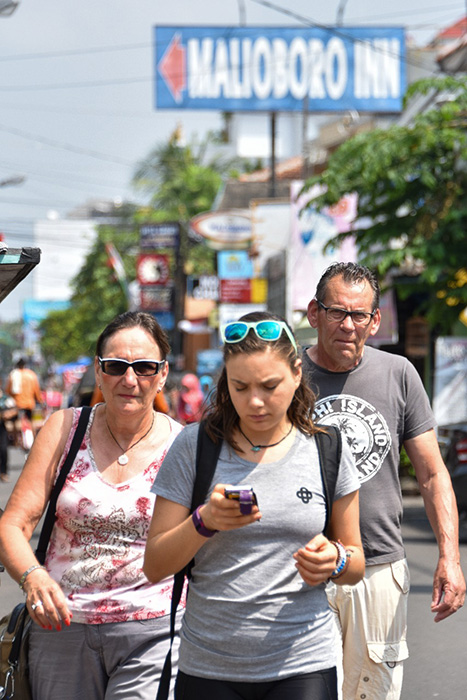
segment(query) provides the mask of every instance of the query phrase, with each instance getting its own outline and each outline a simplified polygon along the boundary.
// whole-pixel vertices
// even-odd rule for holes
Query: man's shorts
[[[328,598],[332,610],[336,613],[338,625],[342,636],[343,650],[343,700],[399,700],[402,686],[403,667],[402,662],[408,657],[407,636],[407,606],[410,583],[407,561],[404,559],[393,563],[367,566],[364,579],[354,586],[330,584],[327,589]]]

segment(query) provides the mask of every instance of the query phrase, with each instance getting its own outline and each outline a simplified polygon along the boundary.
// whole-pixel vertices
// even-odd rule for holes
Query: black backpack
[[[325,426],[326,432],[315,433],[326,506],[326,514],[324,532],[326,532],[330,519],[342,449],[341,434],[335,426]],[[206,432],[204,422],[200,422],[199,426],[196,456],[196,473],[190,513],[193,513],[196,508],[204,503],[212,481],[222,445],[222,439],[217,443],[213,442]],[[193,560],[183,569],[175,574],[171,605],[170,628],[170,647],[163,668],[156,700],[168,700],[172,670],[171,653],[175,632],[176,615],[186,577],[190,578]]]

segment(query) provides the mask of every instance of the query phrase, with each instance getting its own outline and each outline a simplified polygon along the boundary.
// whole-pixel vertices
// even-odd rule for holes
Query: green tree
[[[354,192],[358,194],[358,225],[353,232],[337,236],[329,245],[334,245],[349,235],[355,235],[360,261],[377,270],[382,280],[391,272],[399,294],[407,295],[414,291],[423,292],[426,302],[421,310],[432,326],[448,333],[467,304],[467,250],[466,246],[467,210],[467,78],[449,78],[425,79],[410,86],[406,96],[406,103],[415,97],[428,94],[440,96],[439,103],[428,111],[418,114],[408,126],[395,125],[386,130],[378,129],[371,132],[358,134],[340,146],[331,156],[325,172],[306,181],[306,191],[316,184],[324,185],[324,193],[309,205],[318,209],[336,204],[343,195]],[[403,271],[418,272],[412,283],[397,284],[397,278]]]
[[[243,159],[223,156],[217,147],[222,143],[214,132],[209,132],[204,139],[197,143],[182,145],[180,129],[176,129],[166,143],[159,145],[137,166],[133,179],[133,185],[137,190],[150,195],[150,206],[140,210],[138,217],[147,221],[178,221],[182,226],[181,258],[184,262],[185,271],[190,275],[213,274],[215,270],[215,252],[209,249],[205,245],[191,242],[188,235],[188,222],[195,216],[211,209],[224,179],[228,177],[237,177],[240,172],[249,171],[253,165]]]
[[[40,324],[42,353],[49,363],[56,361],[61,363],[74,361],[81,355],[93,356],[97,337],[108,322],[128,308],[128,300],[124,290],[113,269],[109,264],[109,258],[106,248],[106,243],[113,243],[123,261],[127,278],[131,281],[135,276],[135,255],[140,235],[133,225],[133,213],[130,209],[130,221],[123,218],[120,225],[104,225],[99,227],[95,241],[80,270],[72,282],[73,291],[68,310],[51,312]]]
[[[73,292],[69,309],[59,312],[53,312],[40,324],[42,352],[48,361],[69,362],[81,355],[93,355],[97,335],[112,318],[126,309],[128,303],[121,285],[108,265],[105,243],[113,243],[123,260],[128,280],[135,280],[135,260],[139,244],[139,228],[142,223],[176,221],[182,224],[181,258],[185,263],[185,271],[192,275],[213,274],[215,267],[215,253],[203,245],[190,243],[187,233],[188,222],[194,216],[211,208],[223,179],[234,167],[241,167],[241,161],[223,158],[216,153],[209,161],[207,157],[208,147],[215,142],[211,133],[198,145],[181,146],[179,133],[175,131],[168,142],[158,146],[136,167],[133,184],[137,190],[149,195],[149,205],[136,208],[130,205],[118,209],[114,214],[121,220],[118,225],[100,226],[95,242],[80,271],[72,283]],[[175,266],[174,251],[167,250]],[[182,288],[183,279],[177,278],[177,287]]]

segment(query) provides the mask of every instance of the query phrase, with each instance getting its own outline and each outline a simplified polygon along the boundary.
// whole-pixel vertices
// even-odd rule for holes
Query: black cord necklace
[[[266,445],[255,445],[245,434],[241,428],[238,424],[238,430],[251,446],[251,451],[257,452],[261,449],[265,449],[267,448],[276,446],[285,440],[291,433],[293,428],[293,423],[291,426],[287,434],[278,441],[274,443]]]
[[[134,447],[142,441],[151,431],[153,427],[155,418],[155,413],[153,412],[151,425],[147,432],[125,450],[121,446],[112,432],[108,423],[106,415],[105,418],[107,427],[111,436],[122,452],[123,454],[119,456],[117,460],[122,467],[128,463],[129,459],[126,453],[130,451]]]

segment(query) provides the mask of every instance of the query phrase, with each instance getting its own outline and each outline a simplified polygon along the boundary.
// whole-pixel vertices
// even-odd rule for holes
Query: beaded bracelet
[[[337,548],[338,555],[336,563],[336,567],[329,578],[333,579],[337,578],[343,571],[347,563],[347,553],[345,548],[341,542],[331,541],[331,543]]]
[[[19,584],[20,589],[23,590],[23,587],[26,579],[29,574],[33,571],[37,569],[44,569],[46,568],[42,565],[37,564],[33,565],[28,569],[24,572],[20,579]]]

